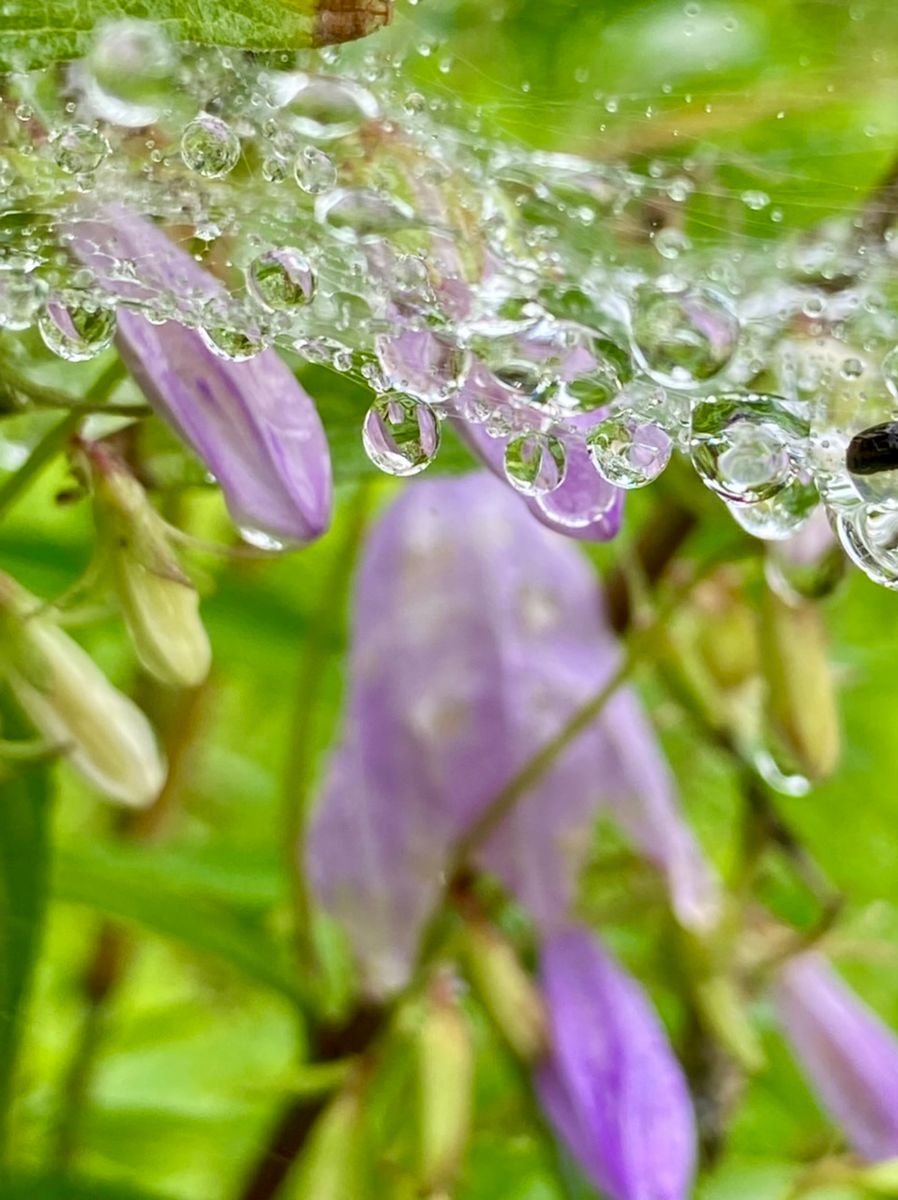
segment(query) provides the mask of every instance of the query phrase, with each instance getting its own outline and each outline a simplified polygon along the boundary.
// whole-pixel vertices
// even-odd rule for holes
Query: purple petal
[[[791,1045],[826,1109],[842,1127],[856,1150],[868,1160],[879,1161],[898,1156],[898,1037],[848,987],[821,956],[807,952],[790,960],[780,971],[775,996],[780,1018]]]
[[[548,1118],[592,1181],[613,1200],[685,1200],[690,1191],[695,1159],[694,1116],[686,1082],[658,1018],[638,983],[622,970],[586,929],[570,928],[548,940],[542,954],[541,979],[549,1014],[551,1045],[549,1059],[537,1070],[536,1088]]]
[[[323,534],[331,515],[331,470],[326,436],[312,401],[274,350],[266,350],[246,362],[231,362],[211,352],[196,331],[171,320],[158,326],[137,312],[119,306],[116,342],[122,358],[156,412],[193,448],[219,482],[232,516],[240,527],[287,543],[305,543]],[[151,223],[117,210],[112,223],[81,222],[71,231],[76,251],[112,293],[134,303],[149,299],[155,289],[189,292],[209,303],[224,292],[220,284]],[[132,260],[139,264],[139,283],[125,275],[117,263]]]
[[[356,588],[346,737],[335,757],[310,833],[308,869],[320,898],[346,926],[373,990],[387,990],[402,983],[410,970],[420,930],[440,897],[451,848],[521,767],[613,673],[620,659],[616,640],[604,621],[596,576],[574,545],[533,523],[514,492],[485,475],[418,481],[387,511],[369,537]],[[633,733],[632,759],[641,765],[657,753],[649,728],[631,719],[627,734],[609,733],[607,715],[568,748],[520,801],[484,848],[480,861],[514,892],[546,935],[567,922],[594,818],[612,780],[618,793],[638,797],[643,779],[617,745]]]

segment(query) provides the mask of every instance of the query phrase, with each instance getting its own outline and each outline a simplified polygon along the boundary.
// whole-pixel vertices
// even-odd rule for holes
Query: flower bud
[[[898,1158],[892,1158],[871,1166],[863,1168],[855,1174],[854,1179],[865,1191],[878,1195],[894,1197],[898,1194]]]
[[[544,1050],[547,1039],[547,1025],[545,1009],[537,987],[523,967],[510,944],[492,927],[482,920],[473,917],[467,924],[465,934],[465,961],[468,974],[480,1000],[516,1055],[525,1062],[535,1061]]]
[[[348,1200],[361,1194],[359,1185],[361,1101],[357,1085],[350,1083],[335,1098],[317,1121],[307,1148],[300,1162],[294,1187],[289,1191],[294,1200]]]
[[[813,782],[827,777],[836,766],[840,745],[837,704],[827,654],[825,629],[821,612],[811,603],[794,608],[772,593],[768,593],[762,615],[762,661],[767,687],[767,724],[771,751],[778,764],[782,760]]]
[[[145,806],[153,801],[164,783],[165,769],[149,722],[133,702],[113,687],[85,651],[39,610],[38,602],[7,576],[0,576],[0,642],[6,676],[14,695],[32,722],[48,741],[57,745],[85,779],[112,799],[133,807]]]
[[[198,611],[199,597],[170,547],[166,525],[126,466],[105,448],[95,444],[84,448],[92,470],[97,528],[110,556],[114,581],[128,629],[142,666],[162,683],[185,687],[197,686],[208,674],[211,656],[209,641]]]
[[[756,1073],[763,1068],[765,1061],[764,1053],[757,1032],[748,1017],[744,1002],[732,980],[722,975],[714,975],[698,983],[696,987],[696,999],[698,1007],[709,1028],[741,1067],[749,1073]]]
[[[417,1035],[418,1095],[419,1105],[419,1150],[423,1194],[437,1193],[449,1186],[456,1175],[467,1144],[470,1129],[474,1060],[469,1028],[453,994],[453,979],[447,976],[439,976],[427,997],[427,1009]]]

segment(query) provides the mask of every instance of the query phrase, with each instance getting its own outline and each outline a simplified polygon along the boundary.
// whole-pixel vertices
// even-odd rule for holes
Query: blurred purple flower
[[[116,342],[121,356],[156,412],[193,448],[220,484],[233,519],[242,529],[288,543],[304,543],[319,537],[329,525],[331,511],[331,468],[327,442],[315,405],[274,350],[267,349],[245,362],[231,361],[212,352],[197,331],[172,320],[159,325],[120,304]],[[122,300],[139,303],[151,299],[155,291],[173,291],[212,306],[225,294],[223,286],[149,221],[116,208],[102,221],[79,222],[71,231],[75,251],[108,290]],[[140,264],[139,281],[122,269],[129,260]]]
[[[898,1037],[839,977],[823,957],[806,952],[790,960],[779,972],[775,998],[782,1025],[796,1054],[826,1109],[844,1130],[856,1150],[865,1158],[873,1162],[898,1157]]]
[[[308,840],[308,872],[321,900],[346,927],[373,992],[390,991],[408,979],[422,927],[438,902],[452,847],[520,768],[616,670],[620,651],[603,618],[596,576],[576,548],[531,521],[514,493],[484,474],[421,482],[401,495],[370,534],[356,587],[346,734],[333,759]],[[591,729],[567,748],[515,807],[481,852],[480,861],[514,892],[546,936],[567,922],[596,812],[604,801],[625,817],[629,832],[672,879],[675,908],[689,921],[716,903],[715,884],[678,811],[652,732],[634,697],[623,690]]]
[[[549,1016],[550,1048],[547,1060],[536,1070],[536,1086],[540,1102],[555,1130],[592,1181],[612,1200],[684,1200],[690,1193],[695,1157],[694,1115],[685,1079],[651,1003],[635,980],[624,972],[588,931],[573,926],[547,940],[541,957],[541,980]]]

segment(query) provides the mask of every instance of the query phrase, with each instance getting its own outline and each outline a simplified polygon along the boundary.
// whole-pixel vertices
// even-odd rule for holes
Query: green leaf
[[[5,1152],[9,1110],[13,1095],[23,1010],[39,945],[45,904],[48,848],[48,807],[49,793],[46,772],[37,770],[26,770],[0,783],[0,940],[0,1108],[0,1160]]]
[[[16,1177],[6,1181],[0,1187],[0,1200],[159,1200],[154,1194],[124,1184],[99,1182],[89,1179],[40,1174]]]
[[[90,906],[109,917],[137,925],[147,931],[178,942],[193,951],[223,963],[257,985],[277,992],[295,1004],[302,1002],[297,979],[283,962],[280,951],[261,927],[212,895],[184,885],[176,859],[167,860],[151,851],[121,846],[112,850],[93,847],[61,848],[55,857],[51,888],[54,899]]]
[[[330,0],[253,0],[252,5],[239,0],[213,0],[199,4],[189,0],[55,0],[11,0],[3,8],[3,27],[0,33],[0,70],[34,68],[56,60],[82,56],[91,44],[93,32],[99,23],[118,18],[151,19],[165,29],[174,39],[260,50],[293,49],[361,36],[384,25],[390,16],[383,2],[360,0],[357,13],[346,14],[344,22],[327,23],[325,14],[333,7]]]

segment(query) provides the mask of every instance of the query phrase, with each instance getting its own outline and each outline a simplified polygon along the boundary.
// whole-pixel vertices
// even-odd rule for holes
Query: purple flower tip
[[[550,1054],[535,1074],[538,1096],[551,1124],[588,1176],[612,1200],[684,1200],[690,1194],[695,1162],[694,1115],[686,1081],[657,1016],[641,987],[619,966],[587,930],[573,926],[546,941],[542,955],[541,977],[550,1023]]]

